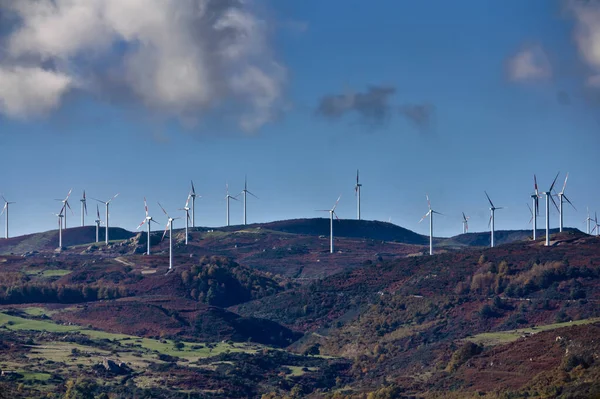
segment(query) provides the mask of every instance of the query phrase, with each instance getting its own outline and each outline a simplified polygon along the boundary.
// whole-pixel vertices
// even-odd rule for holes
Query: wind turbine
[[[65,205],[63,205],[63,206],[58,214],[52,214],[58,217],[59,233],[59,244],[58,248],[63,248],[62,241],[62,224],[63,224],[62,220],[64,216],[63,213],[64,210],[65,212]]]
[[[355,192],[357,199],[357,220],[361,220],[361,196],[360,198],[362,184],[359,183],[359,170],[357,169],[356,179]]]
[[[168,229],[169,233],[169,273],[172,269],[173,261],[173,244],[172,240],[173,236],[172,231],[172,225],[174,220],[175,220],[180,218],[171,218],[163,207],[158,203],[159,206],[163,211],[167,217],[168,221],[164,232],[161,241],[165,239],[164,238],[167,232]]]
[[[535,241],[537,237],[536,238],[537,232],[537,216],[539,216],[539,202],[540,194],[539,196],[537,181],[535,173],[534,175],[534,192],[531,196],[533,203],[532,217],[533,225],[533,240]]]
[[[81,224],[83,228],[85,225],[85,220],[84,213],[87,214],[87,203],[85,191],[84,189],[82,199],[80,199],[81,203]]]
[[[599,230],[600,225],[598,223],[597,214],[595,211],[595,215],[594,222],[595,224],[594,229],[591,230],[591,232],[592,234],[595,230],[596,232],[596,237],[598,237],[600,232],[600,228]]]
[[[0,216],[5,213],[5,238],[8,239],[9,237],[9,226],[8,209],[10,204],[14,204],[16,202],[10,202],[5,199],[5,197],[1,196],[4,202],[4,206],[2,210],[2,212],[0,212]]]
[[[335,208],[336,208],[341,198],[341,195],[340,195],[332,208],[328,210],[316,210],[319,212],[329,212],[330,216],[330,253],[334,253],[333,229],[333,217],[335,214],[335,216],[339,221],[339,218],[335,212]]]
[[[55,199],[56,201],[60,201],[63,203],[63,207],[65,211],[63,221],[64,219],[64,226],[65,230],[67,227],[67,223],[66,210],[67,206],[73,215],[73,213],[72,210],[68,201],[72,191],[72,189],[70,189],[65,199]]]
[[[244,188],[241,193],[243,194],[243,224],[246,225],[247,223],[247,207],[246,209],[247,194],[249,194],[258,199],[258,197],[249,191],[247,189],[247,177],[245,177],[245,183]]]
[[[147,221],[147,255],[150,255],[150,245],[151,239],[150,241],[151,231],[151,224],[152,222],[156,223],[153,218],[149,216],[147,202],[145,196],[144,198],[145,213],[145,217],[144,219],[137,228],[138,229],[144,225]],[[99,219],[99,214],[98,217]]]
[[[190,208],[188,206],[192,193],[191,195],[191,191],[187,198],[184,208],[180,208],[179,210],[181,210],[185,211],[186,215],[185,235],[185,244],[188,245],[188,231],[190,218],[189,213]]]
[[[191,191],[190,196],[192,200],[192,226],[194,229],[195,225],[195,201],[196,197],[201,197],[196,194],[195,189],[193,182],[192,180],[191,182]]]
[[[557,205],[552,196],[552,190],[555,184],[560,172],[558,172],[549,190],[543,193],[546,197],[546,219],[545,223],[546,227],[546,235],[545,246],[549,246],[550,244],[550,236],[549,229],[550,231],[549,220],[549,207],[550,201],[551,199],[557,209],[558,209]]]
[[[501,207],[495,207],[490,198],[488,194],[484,191],[488,200],[490,204],[490,208],[491,214],[490,219],[488,225],[491,229],[491,247],[494,247],[495,243],[494,239],[495,223],[495,217],[494,219],[495,214],[495,210],[504,209]]]
[[[99,210],[99,208],[97,204],[97,217],[95,221],[96,227],[96,243],[100,242],[99,241],[99,228],[102,221],[101,220]]]
[[[431,204],[428,196],[426,193],[426,197],[428,205],[428,212],[423,216],[419,222],[420,223],[426,218],[429,216],[430,220],[430,249],[429,251],[430,255],[433,255],[433,214],[438,214],[442,215],[442,214],[436,211],[435,211],[431,208]]]
[[[230,217],[230,211],[229,200],[232,199],[236,200],[237,202],[237,196],[231,196],[229,193],[228,188],[228,184],[226,184],[226,198],[225,196],[226,202],[226,226],[230,226],[230,220],[229,215]]]
[[[589,235],[591,234],[590,225],[590,221],[592,220],[589,213],[589,206],[587,209],[587,217],[585,221],[587,224],[587,234]]]
[[[463,223],[462,221],[463,227],[463,234],[467,233],[468,231],[468,219],[470,219],[470,217],[466,216],[463,211],[462,215],[463,217]]]
[[[559,231],[562,232],[563,230],[563,199],[566,200],[576,211],[576,209],[569,199],[567,198],[565,194],[564,194],[569,174],[567,172],[565,179],[563,187],[561,192],[557,194],[559,198]]]
[[[105,205],[105,244],[108,245],[109,239],[109,206],[110,202],[114,200],[119,194],[120,193],[117,193],[109,200],[105,202],[94,198],[93,199]]]

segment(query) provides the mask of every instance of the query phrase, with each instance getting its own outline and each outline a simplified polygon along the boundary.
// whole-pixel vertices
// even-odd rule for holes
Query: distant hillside
[[[360,238],[396,242],[400,242],[410,244],[424,245],[428,243],[428,237],[416,233],[391,223],[376,221],[341,219],[334,221],[334,236],[339,237]],[[294,234],[313,235],[329,235],[330,229],[330,219],[320,218],[312,219],[296,219],[260,224],[260,226],[266,229]]]
[[[0,255],[7,255],[12,253],[17,255],[21,255],[28,252],[53,250],[58,247],[59,239],[59,230],[51,230],[45,232],[32,234],[5,239],[0,239]],[[86,226],[84,227],[74,227],[63,230],[62,235],[63,246],[69,247],[76,245],[90,244],[95,243],[96,237],[96,226]],[[124,229],[115,227],[109,228],[109,240],[119,240],[128,239],[134,236],[135,234]],[[99,232],[99,240],[103,242],[105,235],[105,229],[101,228]]]
[[[459,235],[445,239],[440,239],[439,244],[443,246],[452,246],[456,245],[461,246],[480,246],[484,247],[490,245],[490,232],[478,232],[474,233],[468,233]],[[494,232],[495,244],[499,245],[511,243],[519,241],[524,241],[531,240],[532,236],[532,229],[527,230],[499,230]],[[545,239],[545,230],[539,228],[537,239]],[[564,232],[580,232],[578,229],[570,228],[563,228]],[[550,234],[555,234],[560,231],[557,229],[550,229]]]

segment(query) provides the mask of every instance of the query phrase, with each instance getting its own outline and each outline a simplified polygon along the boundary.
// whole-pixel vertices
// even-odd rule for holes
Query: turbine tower
[[[201,197],[196,194],[195,189],[193,182],[192,180],[191,182],[191,191],[190,195],[192,200],[192,228],[196,227],[195,226],[195,201],[196,197]]]
[[[247,177],[245,177],[245,183],[244,188],[241,193],[242,195],[243,193],[243,224],[246,225],[247,223],[247,209],[246,205],[247,201],[247,194],[249,194],[258,199],[258,197],[249,191],[247,189]]]
[[[5,199],[5,197],[1,196],[1,197],[4,202],[4,206],[0,215],[5,214],[5,238],[8,239],[9,237],[9,220],[8,209],[10,204],[14,204],[16,202],[10,202]]]
[[[550,244],[550,238],[549,211],[549,207],[550,201],[551,199],[557,209],[558,209],[557,205],[552,196],[552,190],[555,184],[560,172],[558,172],[549,190],[542,193],[546,196],[545,200],[546,204],[546,218],[545,222],[546,232],[545,246],[549,246]]]
[[[163,207],[158,203],[159,206],[163,211],[167,217],[168,221],[164,232],[161,241],[165,239],[164,238],[167,232],[168,229],[169,233],[169,268],[168,272],[172,271],[173,261],[173,244],[172,237],[173,239],[172,229],[172,225],[174,220],[178,219],[180,218],[171,218]]]
[[[226,226],[230,226],[230,207],[229,200],[232,199],[236,200],[237,202],[237,196],[232,196],[229,194],[228,185],[227,183],[226,185],[226,198],[225,196],[226,202]]]
[[[186,215],[185,235],[185,245],[188,245],[188,231],[190,218],[189,213],[190,209],[188,205],[192,194],[191,191],[187,198],[184,208],[180,208],[179,210],[181,210],[185,211]]]
[[[100,217],[99,208],[97,204],[97,217],[95,221],[96,227],[96,243],[100,242],[99,241],[99,229],[100,225],[102,222]]]
[[[562,232],[563,230],[563,199],[565,200],[576,210],[574,206],[564,193],[566,188],[567,180],[569,175],[567,172],[565,179],[563,187],[561,192],[557,194],[559,199],[559,231]]]
[[[357,220],[361,220],[361,190],[362,184],[359,183],[359,170],[357,169],[356,179],[355,192],[357,199]]]
[[[429,247],[430,247],[429,251],[430,255],[433,255],[433,214],[437,214],[442,215],[442,214],[436,211],[431,208],[431,204],[428,196],[426,193],[426,197],[428,205],[428,212],[423,216],[419,222],[420,223],[426,218],[429,216],[430,222],[430,243]]]
[[[495,210],[504,209],[501,207],[495,207],[490,198],[488,194],[484,191],[488,200],[490,204],[490,209],[491,213],[489,223],[488,222],[488,227],[490,227],[491,237],[491,247],[493,248],[495,244],[494,238],[495,226]]]
[[[58,214],[52,214],[58,217],[59,233],[59,244],[58,248],[62,249],[63,248],[62,241],[62,227],[63,221],[62,223],[63,216],[64,218],[63,212],[65,209],[65,205],[63,205],[63,206]]]
[[[87,214],[87,203],[85,191],[84,189],[82,199],[80,199],[81,203],[81,226],[84,227],[85,225],[85,220],[84,213]]]
[[[109,206],[110,202],[114,200],[119,194],[120,193],[117,193],[109,200],[105,202],[94,198],[93,199],[105,205],[105,244],[108,245],[109,241]]]
[[[463,217],[463,223],[462,221],[463,227],[463,234],[466,234],[468,231],[468,219],[470,219],[470,217],[466,216],[463,211],[462,215]]]
[[[531,196],[533,203],[532,218],[530,222],[533,221],[533,240],[535,241],[537,237],[537,216],[539,216],[539,200],[540,196],[538,190],[537,179],[535,173],[534,176],[534,192]]]
[[[65,230],[67,227],[67,221],[66,212],[66,208],[68,208],[71,212],[73,215],[72,209],[69,204],[68,200],[71,194],[72,190],[73,189],[70,189],[65,199],[55,199],[56,201],[60,201],[63,203],[63,207],[65,211],[63,216],[64,226]]]
[[[145,217],[144,219],[136,229],[140,229],[147,221],[147,255],[150,255],[150,249],[151,243],[150,245],[151,239],[150,241],[151,233],[151,223],[156,223],[153,218],[149,216],[147,202],[145,197],[144,196]],[[98,217],[99,219],[99,214]]]
[[[330,253],[334,253],[334,249],[333,230],[333,218],[334,214],[335,216],[339,221],[339,218],[335,212],[335,208],[336,208],[341,198],[341,195],[340,195],[332,208],[328,210],[316,210],[319,212],[329,212],[330,216]]]

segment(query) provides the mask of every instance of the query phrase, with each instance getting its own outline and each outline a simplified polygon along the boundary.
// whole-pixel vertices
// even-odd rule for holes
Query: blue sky
[[[597,89],[585,83],[594,66],[585,60],[574,39],[578,21],[566,8],[565,2],[544,0],[474,1],[302,1],[268,1],[252,14],[269,26],[266,51],[285,69],[277,115],[249,132],[232,122],[233,115],[217,107],[197,113],[194,124],[127,99],[118,102],[82,89],[66,94],[54,108],[33,116],[12,115],[0,106],[0,191],[11,202],[11,236],[56,228],[57,201],[73,188],[71,226],[79,217],[79,198],[84,188],[89,197],[107,199],[120,192],[111,209],[111,224],[132,230],[143,220],[143,196],[148,198],[151,214],[162,223],[167,223],[155,202],[159,201],[173,215],[184,205],[192,178],[202,198],[197,200],[197,225],[222,226],[225,222],[225,182],[233,193],[241,192],[246,174],[250,190],[260,198],[249,198],[248,222],[326,216],[313,210],[331,207],[340,193],[339,218],[355,218],[354,184],[356,169],[361,171],[363,219],[388,221],[427,235],[428,223],[416,223],[427,210],[425,194],[429,193],[434,209],[446,215],[435,220],[435,235],[448,236],[461,233],[461,211],[471,216],[470,231],[486,231],[490,211],[483,190],[488,192],[496,205],[507,208],[496,213],[496,229],[526,229],[534,172],[543,190],[560,170],[559,184],[569,171],[568,195],[578,209],[566,208],[565,224],[584,230],[585,208],[595,211],[600,205],[595,173],[599,168],[599,106],[589,99]],[[351,109],[337,119],[316,112],[323,97],[367,92],[370,87],[390,87],[396,91],[387,98],[388,117],[373,124]],[[518,54],[531,49],[544,60],[536,59],[536,69],[529,77],[511,78],[510,63]],[[403,106],[427,104],[431,112],[428,126],[418,126],[396,111]],[[232,203],[231,221],[242,222],[242,203]],[[92,68],[75,57],[69,57],[69,70]],[[552,212],[552,225],[556,227],[558,215]]]

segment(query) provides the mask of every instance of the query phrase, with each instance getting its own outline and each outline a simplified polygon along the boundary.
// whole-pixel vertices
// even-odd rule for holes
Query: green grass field
[[[80,333],[94,339],[107,339],[113,341],[118,341],[122,345],[131,344],[138,345],[145,350],[177,357],[184,358],[190,361],[194,361],[199,359],[217,355],[226,352],[244,352],[255,353],[259,345],[237,344],[230,345],[222,342],[215,344],[213,348],[209,348],[205,345],[200,345],[203,347],[198,348],[199,344],[192,342],[183,342],[184,346],[180,349],[175,348],[175,342],[171,340],[165,340],[161,341],[153,339],[145,338],[122,334],[118,334],[95,330],[87,329],[81,326],[73,325],[60,325],[50,321],[34,320],[10,315],[0,312],[0,328],[6,328],[10,330],[39,331],[66,333],[70,332],[75,333]],[[40,308],[27,308],[36,313],[41,312]]]
[[[569,322],[558,323],[527,328],[520,329],[486,333],[479,334],[465,339],[469,341],[486,346],[491,346],[509,343],[515,341],[526,334],[533,334],[545,331],[571,326],[589,324],[600,322],[600,318],[592,318],[588,319],[585,319]]]

